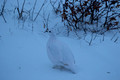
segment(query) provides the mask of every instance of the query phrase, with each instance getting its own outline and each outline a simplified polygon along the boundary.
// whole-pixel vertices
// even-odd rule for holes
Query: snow
[[[0,15],[0,80],[120,80],[120,41],[115,42],[110,40],[111,36],[106,36],[103,42],[102,42],[98,39],[94,40],[92,45],[90,47],[85,41],[81,39],[81,40],[73,38],[62,36],[56,35],[59,40],[66,43],[66,45],[68,45],[74,56],[76,65],[75,66],[76,71],[77,69],[77,74],[73,74],[68,71],[62,71],[58,69],[52,69],[53,65],[48,58],[47,54],[46,45],[49,38],[49,34],[42,32],[44,31],[43,24],[43,20],[41,16],[44,10],[47,9],[46,14],[47,16],[47,13],[50,13],[50,18],[49,22],[52,27],[57,23],[59,23],[54,27],[58,26],[62,27],[62,24],[57,22],[61,20],[60,18],[53,15],[50,4],[49,6],[49,0],[46,5],[42,11],[41,11],[40,15],[34,24],[34,30],[32,33],[31,28],[31,24],[33,24],[29,21],[24,22],[24,28],[22,28],[22,22],[18,23],[18,21],[15,16],[17,15],[17,13],[13,14],[12,12],[7,13],[7,11],[6,10],[5,17],[8,23],[4,23],[4,21]],[[7,0],[8,2],[8,7],[6,4],[6,8],[9,7],[11,11],[17,3],[11,0]],[[37,9],[41,6],[37,6],[36,11],[38,11]],[[30,4],[34,3],[34,1],[31,1]],[[39,0],[43,2],[45,1],[43,0]],[[20,0],[19,0],[19,1],[23,2]],[[13,2],[14,4],[11,3]],[[42,3],[37,3],[40,4]],[[63,30],[62,28],[61,31]]]
[[[76,62],[76,66],[77,74],[71,74],[70,72],[58,70],[52,68],[53,65],[49,60],[47,56],[46,45],[47,42],[49,37],[47,34],[43,34],[39,35],[34,33],[30,33],[25,31],[20,30],[17,31],[13,33],[15,34],[3,36],[0,41],[0,66],[0,80],[45,80],[70,80],[81,80],[79,79],[86,80],[111,80],[118,80],[120,79],[119,75],[120,75],[120,65],[119,61],[120,61],[119,55],[120,57],[119,51],[120,53],[120,48],[119,44],[116,44],[108,40],[104,41],[103,43],[99,43],[95,45],[89,46],[86,43],[79,40],[69,38],[65,37],[59,37],[59,39],[63,41],[70,46],[70,48],[72,51],[75,57]]]

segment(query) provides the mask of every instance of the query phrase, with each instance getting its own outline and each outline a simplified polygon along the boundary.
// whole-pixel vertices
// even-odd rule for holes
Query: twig
[[[4,20],[6,24],[7,22],[5,18],[3,14],[2,16]]]
[[[32,12],[32,19],[33,21],[33,16],[35,8],[37,1],[38,0],[35,0],[35,1]]]
[[[44,31],[47,32],[49,31],[48,27],[49,25],[48,26],[49,22],[48,24],[49,20],[50,12],[48,15],[46,20],[45,15],[43,12],[43,18],[44,22],[43,20],[44,24],[44,29],[46,26],[47,29]]]
[[[90,46],[93,40],[93,35],[92,33],[91,39],[89,43]]]
[[[103,33],[103,37],[102,41],[104,41],[104,37],[105,35]]]
[[[5,20],[4,13],[5,7],[7,0],[4,0],[1,12],[0,11],[0,16],[2,16],[5,22],[6,23],[7,23],[6,18]]]
[[[53,3],[52,2],[51,0],[50,0],[50,4],[51,4],[55,12],[56,12],[56,10],[55,6],[54,6],[57,1],[57,0]]]
[[[114,42],[116,42],[119,38],[120,37],[117,37]]]
[[[46,0],[45,0],[38,12],[35,18],[34,17],[34,22],[36,20],[43,7],[45,4]]]
[[[115,36],[116,36],[117,32],[116,32],[111,39],[112,41]]]
[[[21,11],[20,12],[19,1],[17,0],[17,4],[18,4],[17,10],[19,15],[19,18],[17,19],[22,19],[23,15],[25,2],[27,0],[23,0],[25,1],[23,2]]]

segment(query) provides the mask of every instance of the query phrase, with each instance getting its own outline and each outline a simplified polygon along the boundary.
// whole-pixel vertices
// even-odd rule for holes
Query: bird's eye
[[[51,33],[51,31],[48,32]]]

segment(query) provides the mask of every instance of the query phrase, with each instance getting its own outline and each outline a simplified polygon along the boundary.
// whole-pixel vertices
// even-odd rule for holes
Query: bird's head
[[[55,37],[55,33],[54,35],[53,31],[49,31],[49,36],[51,37]]]

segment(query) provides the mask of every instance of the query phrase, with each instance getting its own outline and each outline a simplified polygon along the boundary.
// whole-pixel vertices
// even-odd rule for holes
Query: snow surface
[[[88,46],[86,43],[79,40],[77,40],[65,37],[60,37],[59,39],[67,43],[70,47],[75,57],[76,63],[77,74],[71,74],[70,72],[57,70],[52,68],[53,65],[52,64],[49,60],[47,56],[46,48],[46,44],[48,39],[48,36],[43,34],[39,35],[20,30],[21,31],[18,30],[11,35],[11,34],[7,34],[1,37],[0,44],[0,80],[81,80],[79,79],[86,80],[120,80],[120,55],[120,45],[118,44],[116,44],[108,40],[106,40],[102,43],[98,43],[98,44],[92,46]]]
[[[61,36],[61,37],[57,36],[60,40],[64,42],[69,46],[72,51],[75,58],[76,64],[75,69],[76,67],[77,73],[78,74],[71,74],[70,72],[66,71],[62,71],[57,69],[53,69],[52,67],[53,65],[50,61],[47,56],[46,45],[49,38],[49,36],[47,33],[43,33],[44,29],[42,26],[43,26],[43,18],[42,20],[43,14],[42,14],[47,8],[46,15],[50,14],[47,12],[51,12],[50,15],[49,26],[54,26],[57,22],[58,24],[56,25],[62,27],[62,23],[58,23],[61,19],[58,17],[54,16],[51,9],[52,9],[48,2],[44,7],[45,8],[41,11],[40,15],[37,20],[34,24],[34,30],[35,31],[31,32],[31,22],[27,20],[25,24],[24,24],[24,28],[22,28],[23,26],[20,22],[19,24],[18,21],[15,16],[18,14],[14,14],[9,11],[7,13],[7,8],[6,10],[5,17],[7,21],[5,24],[1,16],[0,17],[0,80],[120,80],[120,42],[119,40],[116,44],[115,42],[110,40],[110,36],[105,37],[104,41],[102,42],[101,43],[99,39],[94,40],[94,43],[90,46],[83,40],[82,40],[66,37]],[[11,0],[7,0],[8,2],[6,8],[9,6],[9,10],[13,10],[16,3],[16,2]],[[34,0],[30,2],[30,0],[26,0],[28,4],[32,5],[33,2],[34,4]],[[43,0],[38,0],[38,5],[39,3],[40,4],[45,1]],[[41,7],[39,5],[36,8],[36,11],[38,11],[37,8]],[[24,0],[18,0],[22,2]],[[39,1],[43,1],[41,3]],[[28,6],[30,6],[29,5],[25,5]]]

